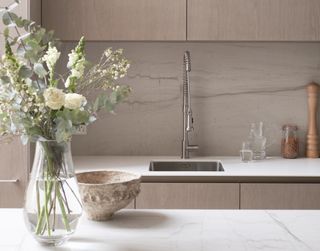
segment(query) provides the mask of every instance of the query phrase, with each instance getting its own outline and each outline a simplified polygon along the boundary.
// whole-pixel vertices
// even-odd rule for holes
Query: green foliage
[[[55,137],[58,142],[68,141],[71,137],[74,132],[76,127],[80,125],[86,124],[89,122],[90,118],[90,114],[86,111],[64,109],[62,110],[57,112],[55,121],[57,126],[56,127]]]
[[[77,127],[81,125],[88,125],[96,120],[97,112],[103,109],[113,112],[117,104],[125,99],[129,94],[131,90],[129,86],[116,84],[117,80],[125,76],[130,65],[128,60],[123,56],[122,49],[113,51],[111,47],[105,50],[99,62],[87,70],[88,64],[85,58],[85,41],[83,36],[69,55],[69,60],[67,66],[69,73],[66,79],[55,72],[55,66],[60,56],[58,49],[58,41],[54,36],[54,32],[46,30],[32,21],[23,18],[10,11],[17,4],[13,4],[2,11],[2,21],[5,27],[3,31],[5,42],[5,55],[0,61],[0,83],[1,87],[0,98],[0,135],[20,135],[23,144],[30,140],[36,140],[40,138],[62,142],[70,140]],[[104,90],[92,104],[87,104],[86,98],[79,94],[87,88]],[[65,89],[59,89],[62,81]]]
[[[118,86],[115,90],[110,93],[109,95],[105,93],[102,93],[96,98],[92,108],[93,112],[96,113],[103,109],[105,109],[111,112],[114,111],[116,105],[124,100],[128,96],[132,89],[128,86]]]
[[[34,22],[17,16],[16,14],[12,12],[7,11],[3,13],[2,20],[3,24],[7,27],[4,30],[4,37],[9,41],[10,46],[17,46],[18,50],[17,49],[18,55],[26,59],[32,64],[37,63],[41,59],[45,52],[47,48],[49,43],[57,44],[57,41],[54,37],[54,32],[52,31],[47,32],[46,30],[38,25]],[[18,32],[16,36],[11,37],[10,36],[10,31],[9,27],[14,26],[24,31],[23,33]]]
[[[73,130],[73,126],[71,121],[69,120],[65,120],[65,119],[61,117],[57,117],[55,121],[56,123],[56,127],[55,138],[57,141],[58,142],[66,142],[70,140],[72,135]]]
[[[74,110],[66,109],[62,109],[64,110],[59,111],[56,113],[56,117],[62,118],[67,121],[70,121],[72,124],[77,126],[78,125],[86,124],[88,122],[90,115],[88,111],[84,110],[83,111],[78,109]]]
[[[31,70],[28,66],[24,65],[20,67],[19,72],[19,74],[18,72],[20,78],[28,78],[32,77],[33,73],[32,68]]]
[[[35,73],[35,75],[36,73],[38,77],[42,79],[43,78],[47,75],[47,71],[46,71],[41,63],[35,63],[33,69]]]

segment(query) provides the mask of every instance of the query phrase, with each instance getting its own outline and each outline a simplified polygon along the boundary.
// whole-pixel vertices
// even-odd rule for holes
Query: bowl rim
[[[80,172],[75,174],[79,185],[92,186],[112,185],[117,184],[133,182],[141,182],[141,175],[133,172],[124,171],[114,170],[98,170],[94,171],[88,171]],[[109,173],[107,172],[112,172],[128,174],[135,176],[133,179],[127,181],[123,181],[106,183],[86,183],[78,181],[78,175],[84,174],[95,173]]]

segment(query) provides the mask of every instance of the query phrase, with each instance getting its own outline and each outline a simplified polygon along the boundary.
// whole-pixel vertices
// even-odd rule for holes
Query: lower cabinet
[[[141,183],[141,192],[136,199],[136,208],[139,209],[239,209],[239,184],[235,183]]]
[[[302,183],[211,183],[141,183],[141,194],[135,199],[135,208],[140,209],[320,209],[320,184]],[[132,208],[132,203],[129,207]]]
[[[263,184],[265,183],[247,183],[245,184],[241,184],[241,188],[240,197],[241,198],[240,207],[242,209],[320,209],[320,184],[280,184],[275,183],[273,184],[269,183]]]
[[[0,185],[0,192],[1,190],[0,199],[0,208],[19,208],[23,206],[26,186],[26,182],[22,181],[13,181],[11,182],[5,183],[1,182]]]
[[[29,146],[25,146],[20,143],[20,138],[16,137],[9,143],[5,143],[0,140],[0,202],[0,208],[22,207],[24,202],[24,198],[25,190],[28,178],[29,168]]]

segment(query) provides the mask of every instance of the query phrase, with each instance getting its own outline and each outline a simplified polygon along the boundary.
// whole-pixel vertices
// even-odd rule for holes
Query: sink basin
[[[152,161],[150,162],[149,171],[202,171],[207,171],[211,172],[211,171],[215,172],[224,171],[224,169],[221,162],[219,161],[201,161],[185,160],[181,160],[179,161]]]

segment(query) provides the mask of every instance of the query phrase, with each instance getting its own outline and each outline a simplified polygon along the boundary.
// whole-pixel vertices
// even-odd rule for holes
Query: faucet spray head
[[[186,71],[190,72],[191,70],[191,60],[190,53],[189,51],[185,51],[184,56],[184,62],[186,70]]]

